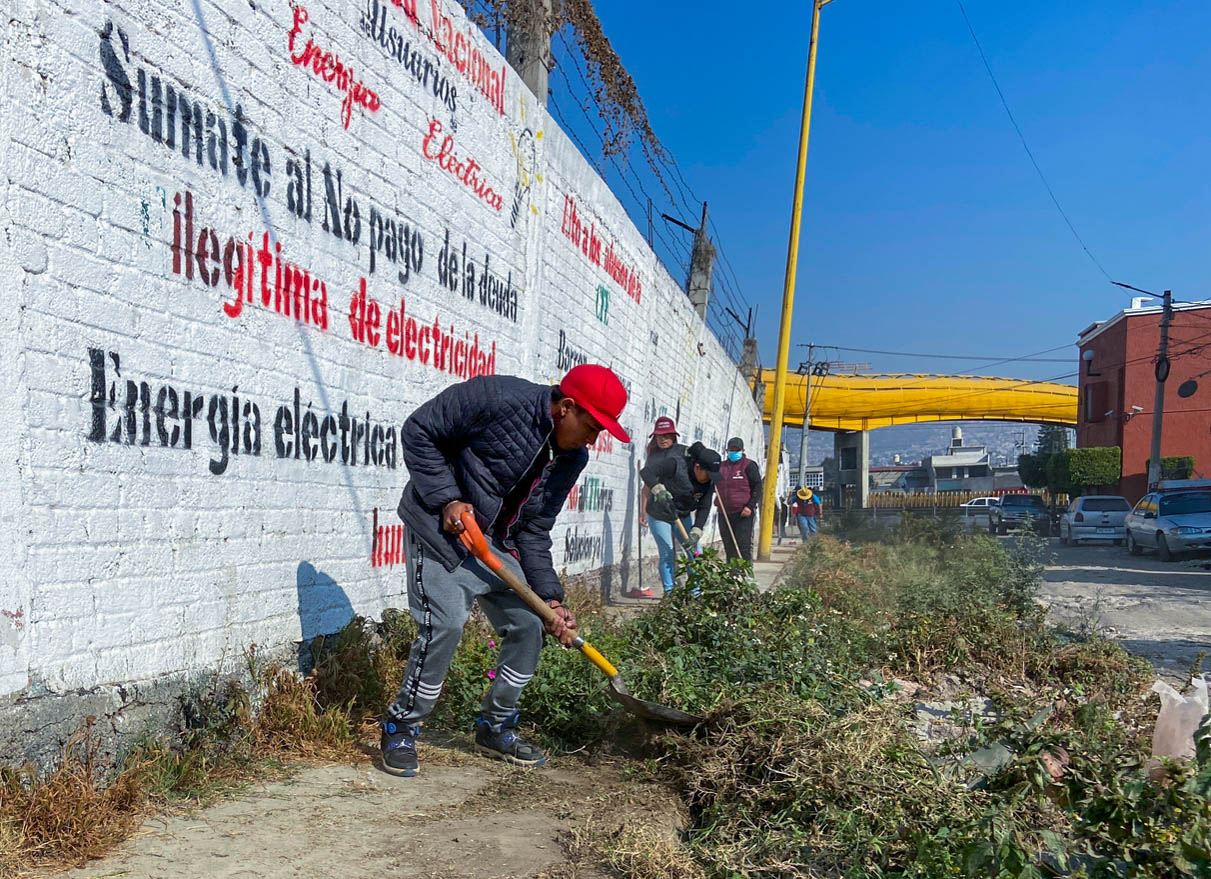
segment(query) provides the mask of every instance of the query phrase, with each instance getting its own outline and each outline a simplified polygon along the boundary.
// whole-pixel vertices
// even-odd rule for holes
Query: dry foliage
[[[585,63],[590,94],[586,96],[592,100],[603,123],[603,157],[626,155],[633,144],[638,144],[648,165],[672,200],[672,194],[665,179],[664,168],[672,158],[656,136],[635,83],[605,34],[591,0],[550,0],[555,12],[549,11],[544,0],[459,0],[469,18],[494,39],[499,50],[501,30],[516,25],[528,32],[552,35],[565,26],[571,29],[578,50]]]
[[[0,770],[0,876],[17,875],[21,869],[47,862],[78,864],[100,855],[129,836],[141,821],[146,804],[136,768],[128,768],[106,785],[100,784],[102,770],[97,761],[99,743],[91,730],[96,719],[90,716],[84,725],[67,743],[58,769],[42,777],[30,766]]]

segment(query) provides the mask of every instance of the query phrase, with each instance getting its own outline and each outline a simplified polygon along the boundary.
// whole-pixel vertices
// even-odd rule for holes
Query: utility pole
[[[542,19],[525,22],[511,21],[506,22],[506,60],[543,106],[547,105],[550,50],[550,38],[549,21],[553,13],[552,0],[538,0],[535,6]]]
[[[1168,356],[1169,328],[1172,316],[1171,290],[1165,290],[1163,294],[1163,310],[1160,328],[1160,340],[1155,368],[1156,386],[1154,400],[1150,455],[1149,462],[1148,487],[1149,491],[1160,481],[1161,471],[1163,412],[1164,408],[1164,387],[1170,371],[1170,362]]]
[[[798,475],[800,489],[806,485],[806,475],[809,431],[810,425],[811,378],[814,367],[814,344],[809,344],[808,360],[807,364],[808,368],[804,388],[804,414],[801,429]]]
[[[686,284],[687,294],[699,317],[705,320],[710,293],[715,249],[707,236],[707,203],[703,201],[701,221],[694,233],[690,268]]]
[[[789,351],[802,210],[804,182],[808,150],[820,13],[821,8],[833,0],[813,0],[808,53],[808,62],[805,80],[796,175],[793,198],[782,306],[778,352],[775,364],[775,377],[770,426],[770,441],[767,448],[766,475],[760,507],[760,525],[757,553],[758,560],[768,561],[770,557],[776,505],[776,483],[770,474],[776,474],[781,448],[781,436],[784,418],[787,365]]]

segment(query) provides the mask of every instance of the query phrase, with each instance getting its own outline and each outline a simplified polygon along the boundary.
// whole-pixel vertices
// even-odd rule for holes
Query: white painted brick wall
[[[0,695],[55,693],[199,672],[236,659],[250,644],[281,645],[333,630],[355,612],[377,618],[385,607],[403,606],[402,565],[372,565],[373,515],[390,527],[406,474],[397,447],[394,467],[353,465],[277,455],[274,426],[281,406],[294,418],[294,397],[321,422],[341,409],[395,434],[413,408],[458,378],[353,339],[348,309],[361,278],[384,313],[404,299],[407,315],[496,344],[496,371],[554,382],[564,371],[559,348],[613,366],[632,388],[624,421],[637,443],[602,442],[577,489],[613,491],[610,508],[566,509],[553,533],[556,568],[575,574],[634,561],[636,467],[653,418],[677,414],[684,438],[718,446],[738,433],[757,457],[762,449],[760,417],[737,372],[604,183],[509,69],[500,114],[429,40],[436,7],[500,71],[504,61],[450,0],[420,1],[416,26],[388,0],[385,19],[458,92],[453,112],[362,32],[364,4],[311,0],[295,52],[310,38],[335,53],[382,99],[377,113],[354,108],[347,130],[340,122],[341,96],[333,85],[291,62],[287,45],[295,14],[286,0],[252,4],[230,0],[12,0],[4,29],[0,103],[0,164],[5,182],[0,249],[6,317],[0,336],[4,373],[0,449]],[[237,297],[220,272],[215,288],[173,271],[174,196],[192,193],[194,245],[203,228],[215,229],[220,249],[268,231],[285,258],[327,284],[327,330],[277,314],[256,295],[234,319],[222,307]],[[179,111],[172,150],[140,131],[139,71],[166,84],[224,122],[229,140],[227,175],[182,154]],[[486,253],[495,278],[509,277],[519,300],[515,322],[440,285],[437,266],[447,231],[461,268],[463,241],[480,277]],[[385,252],[369,256],[370,211],[420,230],[424,266],[401,285]],[[216,397],[260,408],[260,451],[220,454],[208,415]],[[503,200],[496,211],[421,152],[433,118]],[[566,198],[574,199],[579,217],[642,281],[637,302],[564,234]],[[270,158],[265,199],[236,179],[231,109],[238,104]],[[358,208],[361,233],[349,242],[324,231],[324,164],[340,169],[343,192]],[[165,420],[165,431],[179,431],[175,448],[161,444],[155,406],[164,386],[204,401],[185,449],[183,418]],[[310,156],[310,221],[287,210],[287,162]],[[135,442],[125,438],[127,381],[148,384],[150,411],[134,408]],[[100,351],[116,400],[93,401],[91,349]],[[519,174],[531,178],[514,227],[511,213]],[[132,82],[130,119],[119,120],[122,75]],[[106,439],[89,439],[98,405],[105,414]],[[599,286],[608,290],[608,310],[599,315]],[[102,51],[118,59],[108,73]]]

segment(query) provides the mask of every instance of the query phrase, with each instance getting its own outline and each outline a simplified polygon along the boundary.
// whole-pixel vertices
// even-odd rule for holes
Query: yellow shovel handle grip
[[[584,656],[588,659],[607,676],[612,678],[618,675],[618,670],[594,647],[582,638],[578,637],[574,643],[581,651]]]

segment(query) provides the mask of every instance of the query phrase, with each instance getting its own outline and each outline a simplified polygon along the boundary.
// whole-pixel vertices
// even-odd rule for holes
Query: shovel
[[[636,698],[630,694],[618,670],[593,646],[577,635],[572,645],[609,678],[610,695],[630,713],[643,719],[671,726],[692,727],[704,722],[703,718],[669,707]],[[466,512],[460,517],[464,528],[459,537],[471,554],[501,578],[545,623],[552,624],[556,618],[553,609],[533,592],[527,584],[509,570],[491,550],[472,513]]]

